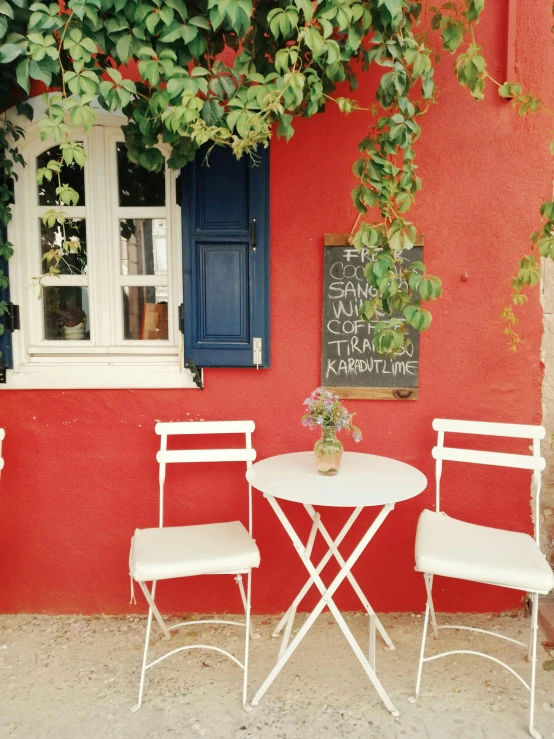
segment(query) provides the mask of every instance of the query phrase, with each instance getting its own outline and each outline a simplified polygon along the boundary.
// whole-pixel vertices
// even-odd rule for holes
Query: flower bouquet
[[[319,387],[303,402],[307,409],[302,419],[302,424],[312,430],[321,428],[321,438],[315,443],[314,450],[317,470],[320,474],[329,476],[338,474],[343,452],[343,446],[336,436],[337,432],[344,431],[351,432],[354,440],[358,443],[362,438],[362,432],[352,422],[354,414],[349,412],[342,404],[339,398],[327,389]]]

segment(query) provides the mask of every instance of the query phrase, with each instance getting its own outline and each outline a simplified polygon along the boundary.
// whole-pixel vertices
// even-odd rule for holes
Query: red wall
[[[127,550],[134,528],[157,525],[157,484],[155,420],[253,418],[257,425],[254,441],[259,457],[311,448],[316,438],[300,425],[303,399],[319,384],[323,233],[349,231],[356,217],[348,194],[355,183],[350,167],[366,129],[365,113],[344,117],[332,110],[314,119],[298,121],[292,142],[271,142],[271,370],[205,370],[206,390],[4,391],[0,394],[0,425],[8,430],[3,451],[6,463],[0,486],[0,560],[3,564],[0,612],[118,613],[145,610],[144,603],[128,606]],[[522,119],[488,85],[488,100],[477,104],[454,80],[447,57],[436,74],[441,100],[426,116],[417,155],[424,187],[412,215],[425,238],[426,263],[444,282],[444,299],[434,306],[432,327],[421,341],[420,401],[350,401],[365,436],[358,450],[397,457],[422,469],[433,480],[431,419],[436,416],[497,421],[540,422],[542,369],[539,350],[543,323],[536,290],[524,314],[520,331],[525,340],[515,357],[508,352],[499,319],[517,263],[537,225],[538,207],[551,193],[548,120],[538,117]],[[422,496],[397,507],[353,571],[379,611],[422,609],[424,601],[422,577],[412,571],[416,518],[433,500],[433,482]],[[530,530],[529,476],[451,469],[444,487],[444,505],[449,512],[478,522]],[[254,611],[279,612],[286,607],[304,578],[300,561],[265,500],[255,492],[255,530],[263,561],[254,579]],[[241,472],[215,469],[221,480],[216,484],[204,473],[174,471],[169,475],[167,523],[193,523],[237,517],[245,508]],[[546,95],[551,89],[553,62],[548,3],[518,2],[517,55],[519,79],[527,89]],[[195,579],[160,586],[162,608],[177,611],[239,610],[238,592],[230,579]],[[521,594],[437,579],[437,608],[445,610],[497,610],[518,606]],[[478,33],[493,77],[505,77],[507,3],[489,0]],[[330,510],[327,517],[331,532],[339,530],[348,512]],[[362,104],[371,102],[374,81],[367,79],[356,96]],[[347,585],[337,599],[345,609],[359,606]],[[299,509],[289,508],[293,521],[308,531]],[[373,516],[367,511],[356,531]]]

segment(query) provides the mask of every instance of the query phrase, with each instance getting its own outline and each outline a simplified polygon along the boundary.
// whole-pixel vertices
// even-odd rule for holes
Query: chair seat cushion
[[[243,572],[260,565],[260,555],[257,545],[241,522],[240,521],[191,526],[137,529],[131,541],[130,564],[130,574],[136,581],[150,581],[206,574],[231,573]]]
[[[416,536],[415,557],[417,570],[425,573],[509,587],[532,592],[549,593],[554,587],[554,573],[533,538],[526,534],[496,529],[464,522],[440,513],[424,510],[419,519]]]

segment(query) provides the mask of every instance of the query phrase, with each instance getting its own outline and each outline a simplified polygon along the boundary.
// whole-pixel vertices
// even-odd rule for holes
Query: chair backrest
[[[4,461],[2,457],[2,442],[5,437],[5,430],[2,428],[0,428],[0,475],[4,465]]]
[[[158,422],[155,427],[155,433],[161,437],[160,449],[156,457],[159,464],[159,482],[160,494],[159,527],[163,527],[164,499],[164,489],[166,469],[167,464],[180,463],[225,462],[246,462],[246,468],[249,469],[256,457],[256,452],[252,447],[252,434],[255,428],[254,421],[201,421],[199,422],[184,422],[164,423]],[[168,436],[215,435],[217,434],[244,434],[244,443],[243,447],[225,449],[167,450]],[[248,482],[248,520],[249,532],[252,536],[252,487]]]
[[[545,436],[545,427],[528,425],[443,419],[434,419],[432,428],[438,432],[437,444],[431,452],[436,461],[436,511],[440,511],[440,484],[443,461],[463,462],[529,470],[533,471],[534,503],[535,539],[539,545],[539,508],[541,481],[541,472],[546,466],[545,459],[540,456],[540,442]],[[453,433],[510,438],[518,438],[532,440],[532,454],[520,454],[486,451],[444,446],[445,433]]]

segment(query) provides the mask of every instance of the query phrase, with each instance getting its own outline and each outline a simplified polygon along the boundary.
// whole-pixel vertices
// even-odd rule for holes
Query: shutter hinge
[[[1,359],[0,360],[0,384],[6,384],[7,380],[7,366],[6,362]]]
[[[178,326],[179,330],[183,335],[184,333],[184,307],[181,303],[178,307]]]
[[[197,387],[202,390],[204,389],[202,378],[201,369],[198,368],[193,360],[190,358],[185,361],[185,367],[191,372],[192,378]]]
[[[259,365],[261,365],[263,360],[262,359],[262,337],[254,337],[253,340],[253,364],[256,365],[256,369],[259,369]]]
[[[182,203],[182,176],[180,173],[176,178],[175,182],[176,192],[176,204],[181,207]]]
[[[20,319],[19,306],[12,303],[8,303],[4,317],[4,327],[6,331],[12,332],[20,329]]]

